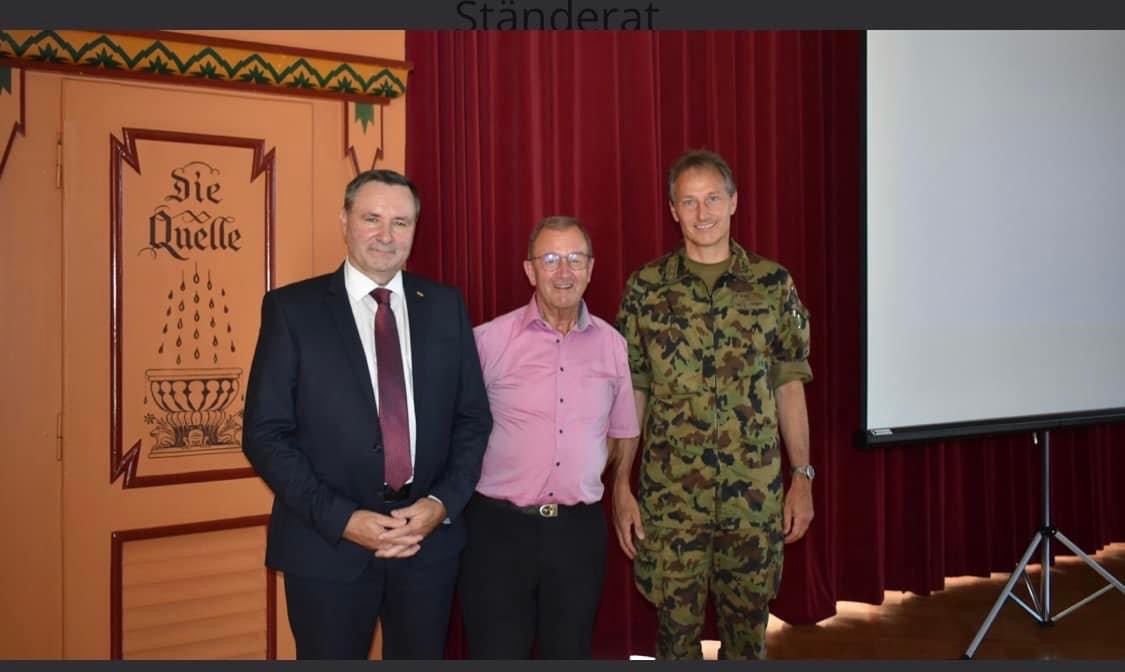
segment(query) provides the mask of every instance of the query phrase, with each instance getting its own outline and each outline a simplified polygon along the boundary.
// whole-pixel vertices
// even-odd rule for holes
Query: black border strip
[[[646,11],[651,5],[653,29],[891,29],[914,28],[970,29],[991,28],[1014,29],[1045,28],[1080,29],[1125,27],[1125,4],[1093,0],[1047,3],[953,0],[937,3],[885,2],[881,0],[791,0],[787,2],[733,2],[725,0],[419,0],[408,2],[355,2],[351,0],[328,0],[294,5],[298,10],[273,8],[263,11],[264,3],[239,3],[226,0],[193,0],[188,11],[177,3],[68,3],[64,12],[56,2],[6,2],[1,21],[9,28],[39,28],[74,29],[111,24],[120,29],[149,30],[161,26],[183,30],[198,28],[401,29],[482,29],[499,25],[499,10],[507,8],[522,16],[523,9],[539,9],[549,14],[561,10],[574,19],[583,9],[594,9],[600,18],[588,28],[615,28],[619,22],[601,20],[601,8],[642,9],[642,27],[648,27]],[[480,19],[483,6],[488,5],[492,12],[488,27]]]
[[[1034,415],[951,423],[946,423],[860,430],[857,434],[857,444],[861,446],[891,445],[923,441],[992,435],[1028,431],[1050,430],[1092,425],[1125,422],[1125,407],[1088,411]]]

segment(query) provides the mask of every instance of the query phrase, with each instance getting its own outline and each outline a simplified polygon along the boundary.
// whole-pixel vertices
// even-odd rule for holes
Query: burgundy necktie
[[[405,382],[395,317],[390,304],[390,289],[377,288],[371,293],[377,304],[374,323],[379,403],[378,413],[385,454],[385,482],[394,490],[400,490],[411,475],[409,426]]]

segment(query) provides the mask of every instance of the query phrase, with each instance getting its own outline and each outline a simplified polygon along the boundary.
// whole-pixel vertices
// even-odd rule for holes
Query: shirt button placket
[[[563,374],[565,374],[565,367],[563,361],[563,346],[561,338],[556,337],[555,342],[557,346],[556,354],[559,367],[559,375],[556,376],[556,392],[558,396],[560,405],[564,403],[565,397],[563,392],[564,386],[563,379]],[[556,425],[559,437],[556,441],[555,456],[555,467],[557,468],[561,463],[559,459],[561,448],[562,436],[564,435],[563,424],[563,410],[561,406],[556,412]],[[547,486],[552,488],[553,475],[548,478]],[[548,492],[548,497],[554,497],[554,492],[552,490]]]
[[[564,438],[565,413],[566,409],[565,404],[566,395],[564,391],[566,387],[563,379],[566,374],[564,351],[564,339],[556,337],[557,350],[559,373],[556,378],[557,383],[556,388],[560,405],[556,412],[558,439],[556,443],[554,467],[556,471],[561,465],[561,456]],[[554,498],[555,494],[552,488],[548,493],[548,497]],[[552,487],[553,475],[548,480],[548,487]]]

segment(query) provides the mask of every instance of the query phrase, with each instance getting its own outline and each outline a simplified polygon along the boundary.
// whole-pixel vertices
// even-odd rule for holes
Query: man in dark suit
[[[266,565],[284,573],[288,612],[299,658],[365,659],[368,655],[377,618],[383,623],[385,659],[442,657],[459,557],[466,538],[461,513],[475,487],[492,422],[469,318],[458,290],[402,271],[412,246],[420,204],[415,186],[398,172],[378,170],[361,173],[346,188],[341,220],[348,253],[339,270],[268,292],[263,299],[261,329],[247,385],[243,451],[275,495],[267,538]]]

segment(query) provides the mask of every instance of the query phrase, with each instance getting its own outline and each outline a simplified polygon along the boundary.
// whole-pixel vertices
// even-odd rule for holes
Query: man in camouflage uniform
[[[638,502],[630,490],[630,473],[637,442],[623,444],[615,458],[614,504],[616,529],[621,547],[634,561],[635,585],[658,610],[657,656],[661,658],[698,658],[707,596],[714,598],[723,659],[764,658],[769,603],[780,584],[784,544],[801,539],[813,517],[807,412],[802,384],[810,380],[808,315],[786,270],[776,263],[749,253],[730,239],[730,220],[737,206],[737,194],[730,168],[718,154],[696,150],[679,158],[668,174],[671,213],[683,230],[683,246],[635,271],[628,280],[616,324],[627,340],[638,414],[644,421],[645,450],[642,455]],[[783,498],[779,430],[794,472]]]

